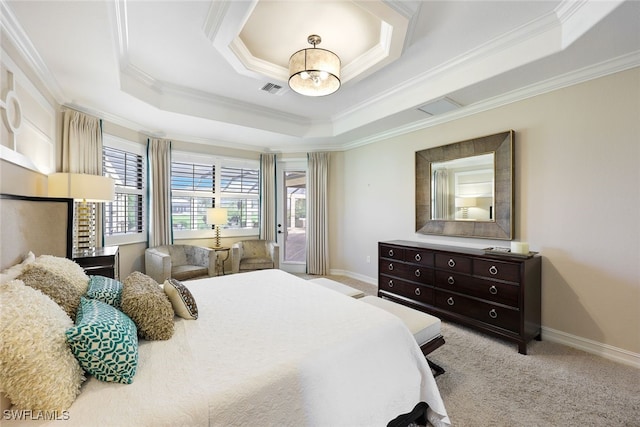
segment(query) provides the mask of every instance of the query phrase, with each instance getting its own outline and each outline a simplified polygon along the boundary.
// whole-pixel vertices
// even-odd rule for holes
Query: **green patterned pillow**
[[[122,283],[114,279],[102,276],[90,276],[88,292],[86,296],[89,298],[96,299],[119,309],[121,308],[121,301],[123,285]]]
[[[110,305],[94,299],[89,299],[82,297],[75,326],[66,331],[67,341],[83,369],[101,381],[131,384],[136,372],[138,358],[138,343],[136,326],[128,316]]]

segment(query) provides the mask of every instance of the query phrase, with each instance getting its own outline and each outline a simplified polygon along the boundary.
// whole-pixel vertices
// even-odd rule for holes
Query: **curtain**
[[[66,109],[63,113],[62,144],[62,172],[102,175],[103,140],[101,120],[77,111]],[[103,247],[104,233],[102,217],[102,203],[86,202],[74,202],[74,251],[94,246]],[[81,213],[84,217],[88,218],[92,229],[95,224],[95,230],[87,229],[87,222],[78,220]],[[95,243],[91,237],[95,237]]]
[[[308,205],[307,218],[307,273],[311,274],[326,275],[328,268],[328,258],[329,254],[328,245],[328,206],[327,204],[329,153],[308,153],[308,192],[307,201]]]
[[[64,110],[63,116],[62,159],[62,172],[75,173],[81,173],[97,175],[102,175],[102,148],[103,144],[101,122],[98,118],[92,117],[73,110]]]
[[[260,239],[271,241],[276,241],[276,154],[261,154],[260,159]]]
[[[449,195],[448,175],[447,170],[443,169],[434,170],[433,177],[434,184],[433,193],[433,219],[442,220],[448,220],[450,212],[449,205]]]
[[[149,247],[172,244],[173,242],[172,234],[171,211],[171,188],[170,184],[171,170],[171,142],[167,140],[149,138],[148,143],[147,150],[149,206],[148,211],[148,243]]]

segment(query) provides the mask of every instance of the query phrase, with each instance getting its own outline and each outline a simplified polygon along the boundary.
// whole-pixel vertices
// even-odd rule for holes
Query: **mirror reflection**
[[[431,220],[460,221],[494,221],[495,191],[495,153],[491,152],[481,155],[431,163]]]

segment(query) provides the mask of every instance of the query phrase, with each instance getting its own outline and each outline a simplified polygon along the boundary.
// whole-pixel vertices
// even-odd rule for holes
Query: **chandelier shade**
[[[299,50],[290,57],[289,64],[289,86],[296,92],[306,96],[323,96],[331,94],[338,90],[341,84],[340,79],[340,74],[341,62],[339,57],[334,53],[328,50],[317,48],[316,45],[320,43],[321,39],[318,35],[310,35],[307,41],[315,47]]]

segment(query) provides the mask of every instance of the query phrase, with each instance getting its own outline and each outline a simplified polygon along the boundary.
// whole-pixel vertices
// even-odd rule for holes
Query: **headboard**
[[[26,254],[31,251],[37,256],[45,254],[71,258],[72,252],[72,239],[73,199],[37,197],[0,194],[0,270],[21,262]]]

